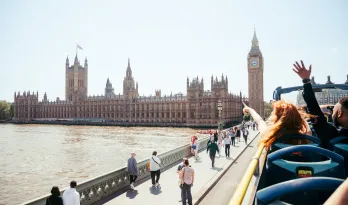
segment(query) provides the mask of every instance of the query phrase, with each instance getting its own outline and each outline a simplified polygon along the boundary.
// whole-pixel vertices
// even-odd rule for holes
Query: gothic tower
[[[113,89],[112,84],[109,79],[108,77],[107,80],[105,91],[105,96],[106,98],[110,98],[115,96],[114,91],[114,87]]]
[[[130,100],[135,98],[138,97],[138,85],[137,83],[135,87],[135,84],[134,79],[132,75],[132,71],[130,65],[130,60],[128,57],[128,65],[126,71],[126,77],[124,78],[123,87],[123,95],[125,99]]]
[[[66,61],[66,74],[65,99],[68,101],[74,101],[83,100],[87,97],[88,77],[88,66],[87,57],[85,60],[84,66],[81,66],[76,54],[73,66],[69,66],[69,60],[67,56]]]
[[[221,80],[218,80],[218,78],[216,75],[215,82],[212,74],[211,81],[211,87],[212,97],[213,95],[216,99],[225,98],[228,96],[228,80],[226,75],[226,79],[222,73]]]
[[[256,31],[254,29],[254,36],[253,36],[251,49],[248,55],[247,62],[248,60],[248,85],[249,103],[250,107],[260,114],[261,117],[264,117],[264,99],[263,78],[264,62],[262,54],[259,47],[259,43],[256,35]]]

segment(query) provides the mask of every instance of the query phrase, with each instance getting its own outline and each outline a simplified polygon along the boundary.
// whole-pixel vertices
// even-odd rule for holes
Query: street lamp
[[[221,117],[222,105],[221,100],[218,100],[217,109],[219,113],[218,129],[219,131],[222,130],[222,124]]]

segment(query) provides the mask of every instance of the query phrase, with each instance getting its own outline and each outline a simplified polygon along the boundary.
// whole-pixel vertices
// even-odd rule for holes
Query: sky
[[[129,57],[134,78],[139,84],[139,94],[147,96],[155,94],[155,89],[162,89],[162,95],[181,92],[186,94],[186,79],[195,77],[204,78],[205,90],[210,90],[210,78],[212,74],[216,76],[227,75],[229,80],[229,92],[237,94],[241,91],[246,97],[248,89],[247,58],[255,26],[261,51],[264,58],[264,101],[272,99],[273,90],[279,86],[285,87],[301,85],[301,80],[292,70],[292,64],[297,60],[304,60],[305,64],[312,64],[312,74],[318,83],[325,83],[329,74],[334,83],[344,83],[348,72],[346,47],[348,47],[348,1],[340,0],[329,1],[323,0],[284,0],[240,1],[223,0],[215,1],[203,0],[189,1],[185,0],[167,1],[154,0],[140,1],[121,0],[117,1],[70,0],[50,1],[39,0],[25,1],[2,1],[0,10],[0,100],[13,101],[14,92],[39,91],[39,100],[46,91],[49,100],[65,99],[65,60],[68,55],[71,64],[76,54],[76,43],[84,49],[77,53],[82,64],[86,56],[89,64],[88,95],[103,95],[108,76],[117,94],[122,92],[123,80],[126,74],[127,58]]]

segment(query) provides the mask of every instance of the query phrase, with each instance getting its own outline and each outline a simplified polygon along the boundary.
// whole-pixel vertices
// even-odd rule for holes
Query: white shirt
[[[160,168],[159,164],[161,164],[161,160],[156,156],[152,155],[152,157],[150,157],[150,171],[155,171],[160,170]]]
[[[66,205],[80,205],[80,196],[78,192],[77,193],[76,188],[68,188],[68,189],[64,191],[63,196],[63,204]]]
[[[224,140],[225,146],[227,144],[231,144],[231,138],[228,134]]]

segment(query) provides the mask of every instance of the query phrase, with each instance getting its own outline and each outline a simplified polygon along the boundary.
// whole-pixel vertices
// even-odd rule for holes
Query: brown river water
[[[57,185],[61,189],[67,187],[72,179],[82,182],[102,174],[124,166],[131,152],[136,152],[138,160],[150,157],[154,150],[160,153],[168,151],[190,142],[190,136],[196,133],[196,130],[187,128],[157,128],[135,127],[113,127],[91,126],[71,126],[49,125],[22,125],[0,124],[0,204],[18,204],[49,193],[53,185]]]

